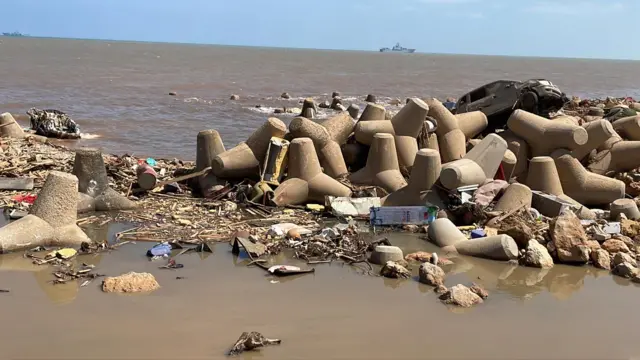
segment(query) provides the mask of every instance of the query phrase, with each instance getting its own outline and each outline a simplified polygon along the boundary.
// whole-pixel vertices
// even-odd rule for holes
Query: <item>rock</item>
[[[274,114],[278,114],[285,113],[286,111],[285,109],[281,108],[275,108],[273,112]]]
[[[592,252],[601,249],[601,246],[599,242],[597,241],[592,240],[588,240],[587,242],[587,246]]]
[[[526,266],[540,268],[551,268],[554,264],[553,260],[546,247],[542,245],[538,242],[534,240],[530,240],[524,258],[524,263]]]
[[[630,238],[630,237],[622,235],[617,235],[614,237],[613,238],[621,241],[625,243],[631,252],[632,253],[634,253],[636,248],[636,244],[633,239]]]
[[[398,279],[403,278],[407,278],[411,277],[411,273],[404,267],[399,264],[392,261],[388,261],[382,268],[380,274],[385,277]]]
[[[590,252],[590,256],[594,266],[601,269],[610,270],[611,268],[611,258],[609,254],[605,249],[601,249]]]
[[[291,228],[287,233],[287,238],[293,240],[299,240],[301,239],[301,235],[297,229],[295,228]]]
[[[153,275],[149,273],[142,273],[131,272],[115,277],[106,277],[102,284],[102,291],[110,293],[126,293],[149,292],[156,290],[160,287]]]
[[[324,101],[318,104],[319,109],[320,108],[324,108],[326,109],[330,108],[331,104],[327,101]]]
[[[467,308],[472,306],[483,302],[482,298],[463,285],[459,284],[449,289],[446,293],[442,294],[439,298],[441,300],[446,304],[450,304],[459,306]]]
[[[177,96],[177,93],[175,92],[169,92],[169,95],[172,96]]]
[[[640,273],[640,270],[639,270],[633,265],[629,263],[625,262],[622,263],[617,265],[613,268],[612,273],[615,275],[629,279],[637,277]]]
[[[230,100],[235,101],[240,100],[240,99],[239,95],[234,94],[230,96]]]
[[[405,260],[409,261],[426,262],[430,262],[432,255],[432,253],[426,252],[415,252],[417,253],[412,253],[405,256]]]
[[[602,244],[602,248],[607,251],[611,254],[614,254],[620,252],[626,253],[630,253],[630,251],[626,244],[623,241],[615,239],[609,239]]]
[[[403,230],[408,231],[414,233],[416,233],[420,231],[420,229],[418,225],[410,224],[408,224],[403,226]]]
[[[445,273],[439,266],[428,263],[423,263],[419,269],[419,281],[422,283],[433,286],[443,285]]]
[[[580,221],[574,213],[569,211],[564,213],[551,221],[549,231],[557,252],[557,256],[560,261],[570,263],[586,263],[589,259],[589,249],[587,245],[588,238]]]
[[[291,97],[287,92],[283,92],[285,93],[282,93],[280,97],[283,99],[290,99]]]
[[[332,94],[332,98],[340,97],[340,93],[336,91],[335,90]]]
[[[635,220],[622,219],[620,222],[622,236],[623,235],[633,238],[636,236],[640,235],[640,222],[634,221]]]
[[[441,285],[439,285],[434,288],[434,292],[438,294],[443,294],[449,291],[446,287],[447,286]]]
[[[610,234],[596,233],[594,236],[594,239],[595,237],[596,241],[603,242],[610,239],[611,237],[611,235]]]
[[[621,264],[626,262],[635,266],[636,262],[629,254],[620,252],[614,255],[612,260],[613,264],[613,268],[614,267]]]
[[[487,291],[479,285],[475,283],[473,283],[471,288],[470,289],[470,290],[484,300],[484,299],[488,298],[489,295]]]
[[[177,218],[177,222],[181,225],[186,226],[192,225],[192,223],[191,221],[187,219],[183,219],[179,218],[178,220]]]

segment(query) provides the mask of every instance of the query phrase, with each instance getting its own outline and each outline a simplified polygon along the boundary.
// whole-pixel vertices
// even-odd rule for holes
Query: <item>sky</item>
[[[640,17],[640,0],[303,0],[1,0],[0,5],[3,15],[0,32],[17,31],[36,36],[235,45],[357,50],[376,50],[382,47],[392,47],[397,41],[406,47],[416,48],[417,52],[496,55],[625,59],[640,59],[640,46],[636,46],[640,28],[636,25]]]

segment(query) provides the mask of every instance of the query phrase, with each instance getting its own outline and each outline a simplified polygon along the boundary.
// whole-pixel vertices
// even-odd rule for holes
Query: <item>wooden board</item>
[[[32,178],[16,178],[0,177],[0,190],[33,190],[34,186],[34,182]]]

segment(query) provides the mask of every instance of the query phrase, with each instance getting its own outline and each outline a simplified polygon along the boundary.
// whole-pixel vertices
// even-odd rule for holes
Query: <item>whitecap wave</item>
[[[95,139],[100,138],[103,136],[98,134],[85,133],[81,133],[81,139]]]

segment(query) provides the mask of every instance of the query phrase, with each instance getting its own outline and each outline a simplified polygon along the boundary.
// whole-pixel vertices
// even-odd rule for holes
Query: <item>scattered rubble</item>
[[[443,285],[444,281],[445,273],[443,269],[436,265],[429,263],[423,263],[419,269],[419,282],[432,286],[436,286]]]
[[[467,308],[471,307],[477,304],[483,303],[483,299],[477,294],[467,287],[463,285],[459,284],[450,288],[447,292],[443,294],[439,297],[441,301],[446,304],[454,305],[462,307]]]
[[[252,351],[268,345],[273,345],[280,344],[282,340],[276,339],[271,339],[264,337],[261,333],[255,332],[243,332],[239,338],[228,352],[228,356],[234,356],[239,354],[245,351]]]
[[[150,292],[154,291],[160,288],[160,286],[153,275],[149,273],[142,273],[131,272],[115,277],[107,277],[103,280],[102,289],[104,292],[111,293],[127,293]]]

